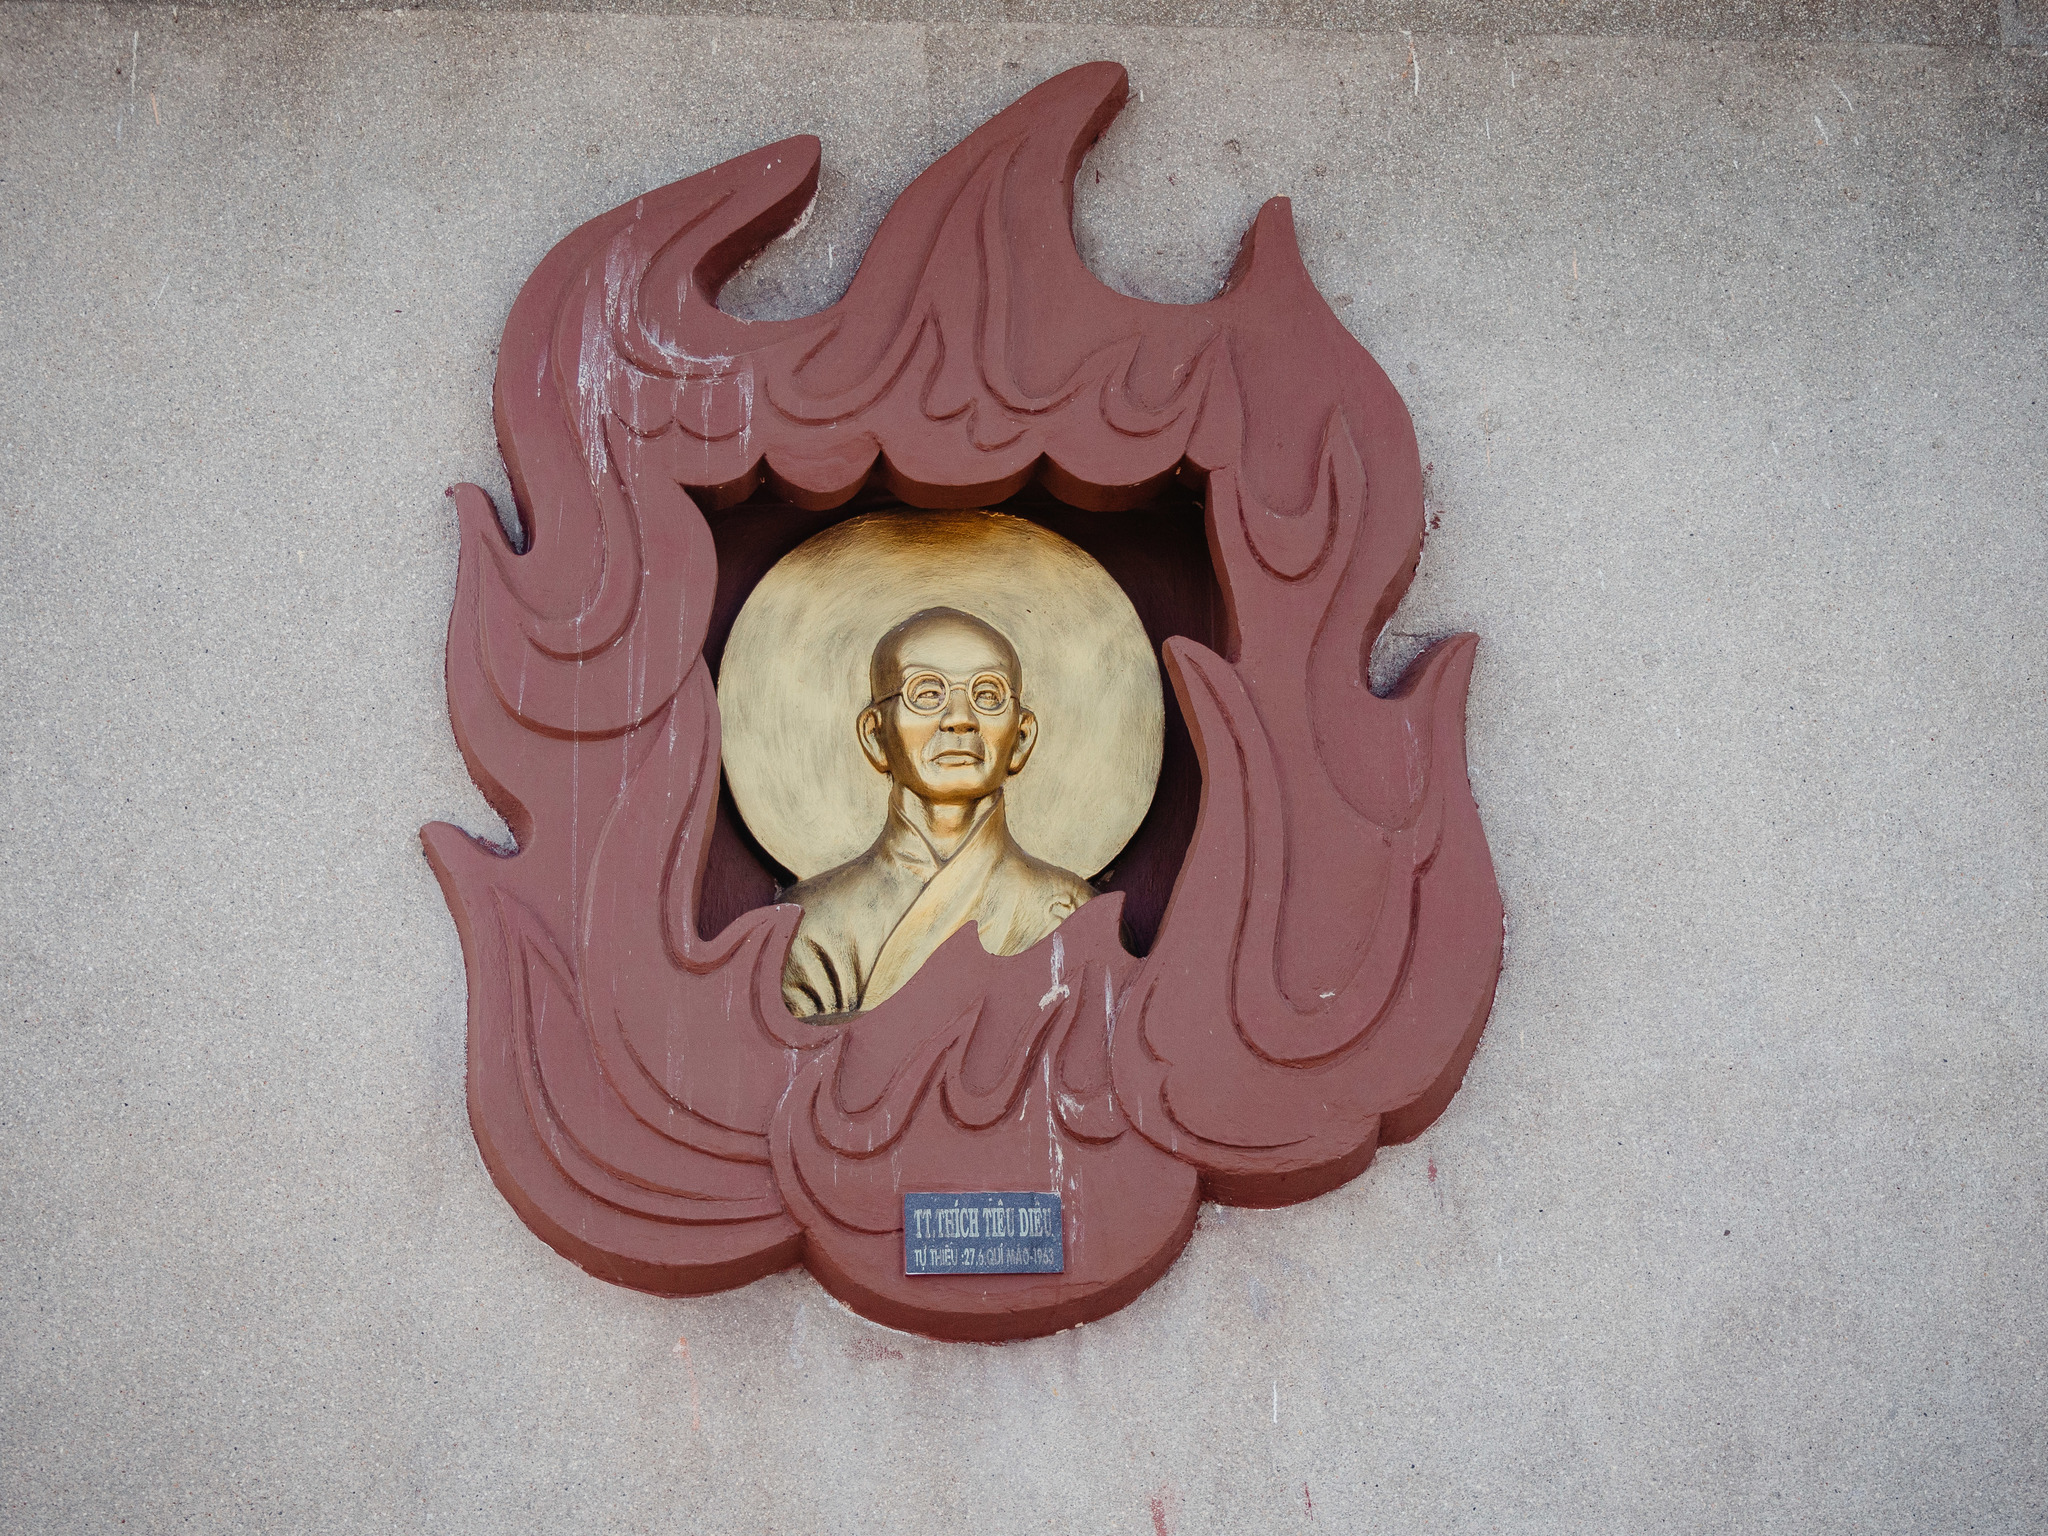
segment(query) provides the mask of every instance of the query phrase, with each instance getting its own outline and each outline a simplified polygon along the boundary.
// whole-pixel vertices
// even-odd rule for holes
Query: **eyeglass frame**
[[[899,699],[907,710],[921,718],[934,718],[943,714],[956,689],[966,694],[971,712],[981,719],[999,718],[1014,702],[1022,709],[1021,696],[1004,673],[991,669],[981,669],[964,681],[956,681],[937,669],[926,667],[912,672],[898,689],[871,700],[867,708],[875,708],[893,699]],[[911,686],[926,678],[935,678],[945,685],[945,693],[939,702],[929,710],[919,708],[907,696]],[[993,710],[983,710],[974,700],[974,687],[984,679],[992,679],[1001,684],[1004,694],[1003,702]]]

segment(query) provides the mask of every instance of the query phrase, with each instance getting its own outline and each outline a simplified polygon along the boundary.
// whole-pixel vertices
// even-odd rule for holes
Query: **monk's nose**
[[[965,689],[956,687],[949,690],[945,707],[940,720],[941,728],[949,732],[966,732],[978,730],[978,726]]]

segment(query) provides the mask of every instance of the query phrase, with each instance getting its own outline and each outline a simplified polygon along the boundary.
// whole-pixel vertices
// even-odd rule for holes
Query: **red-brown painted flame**
[[[1188,1238],[1199,1198],[1276,1205],[1327,1191],[1433,1120],[1457,1088],[1489,1010],[1501,954],[1502,909],[1463,761],[1463,704],[1476,637],[1439,642],[1385,699],[1366,686],[1364,660],[1415,570],[1422,530],[1419,459],[1407,413],[1390,381],[1329,312],[1301,264],[1284,200],[1261,210],[1223,294],[1201,306],[1156,305],[1113,293],[1086,271],[1071,241],[1071,183],[1080,158],[1126,100],[1124,70],[1098,63],[1053,78],[969,137],[902,194],[842,302],[802,320],[747,324],[714,307],[722,281],[806,208],[817,185],[818,141],[794,138],[641,197],[583,226],[550,252],[523,289],[505,331],[496,388],[498,426],[529,548],[513,552],[483,491],[458,487],[463,553],[447,654],[451,719],[472,774],[515,833],[510,856],[439,823],[422,834],[462,934],[469,978],[471,1120],[492,1177],[537,1234],[595,1275],[655,1292],[701,1294],[802,1261],[837,1295],[877,1320],[946,1337],[999,1339],[1045,1332],[1114,1310],[1157,1278]],[[1203,494],[1231,654],[1173,638],[1164,660],[1202,764],[1201,815],[1155,943],[1141,959],[1119,943],[1120,895],[1093,901],[1027,954],[994,958],[964,929],[898,995],[850,1023],[824,1027],[789,1016],[778,983],[797,910],[762,906],[706,940],[697,921],[719,787],[719,721],[704,649],[717,566],[705,513],[743,501],[766,482],[783,502],[828,510],[878,481],[911,507],[989,506],[1034,482],[1106,519],[1180,484]],[[904,1190],[1053,1188],[1065,1197],[1067,1272],[1058,1276],[904,1277],[900,1242]]]

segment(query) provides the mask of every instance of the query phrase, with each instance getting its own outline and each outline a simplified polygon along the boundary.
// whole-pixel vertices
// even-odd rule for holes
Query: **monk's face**
[[[897,627],[877,647],[870,672],[876,702],[863,713],[858,727],[862,746],[872,765],[928,803],[969,803],[987,797],[1024,766],[1035,740],[1036,721],[1020,702],[1021,672],[1014,650],[999,632],[971,617],[949,610],[932,610]]]

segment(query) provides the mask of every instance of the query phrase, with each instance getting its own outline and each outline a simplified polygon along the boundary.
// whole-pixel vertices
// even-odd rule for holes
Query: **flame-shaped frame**
[[[525,538],[516,549],[480,488],[455,488],[463,544],[446,660],[451,719],[470,772],[517,840],[510,854],[440,823],[422,834],[461,933],[469,983],[469,1106],[486,1167],[531,1229],[593,1275],[650,1292],[697,1295],[799,1263],[858,1312],[941,1338],[999,1340],[1048,1332],[1114,1311],[1162,1273],[1190,1237],[1200,1199],[1273,1206],[1326,1192],[1432,1122],[1456,1091],[1489,1013],[1501,958],[1503,910],[1464,763],[1463,708],[1477,637],[1441,640],[1382,698],[1368,687],[1368,653],[1413,576],[1423,538],[1420,464],[1411,423],[1394,385],[1329,311],[1302,265],[1284,199],[1264,206],[1219,297],[1191,307],[1144,303],[1099,284],[1072,243],[1072,178],[1127,96],[1122,67],[1093,63],[1045,82],[937,161],[896,201],[842,301],[800,320],[746,323],[716,309],[722,282],[805,211],[816,191],[819,141],[793,137],[631,201],[563,239],[524,284],[504,332],[495,392],[498,429]],[[707,515],[756,495],[821,512],[881,486],[912,509],[992,506],[1035,483],[1069,506],[1110,519],[1181,487],[1199,497],[1226,616],[1224,653],[1173,637],[1163,659],[1201,765],[1201,811],[1154,944],[1139,958],[1120,942],[1121,895],[1094,900],[1028,953],[994,958],[963,929],[895,997],[846,1023],[798,1022],[783,1007],[779,978],[798,910],[758,906],[707,939],[699,926],[720,782],[719,718],[704,652],[718,566]],[[1042,1188],[1064,1196],[1067,1270],[1061,1275],[905,1277],[901,1241],[904,1190]]]

